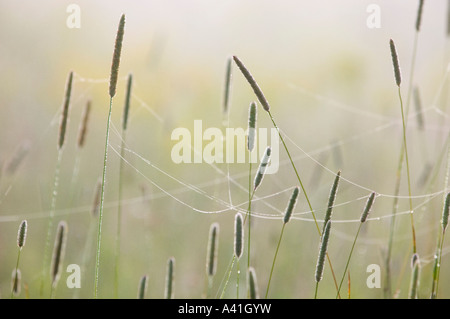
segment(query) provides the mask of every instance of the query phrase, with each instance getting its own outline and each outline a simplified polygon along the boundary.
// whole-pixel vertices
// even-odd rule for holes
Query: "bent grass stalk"
[[[113,99],[115,95],[118,77],[118,72],[119,68],[121,51],[123,39],[125,22],[125,15],[123,14],[120,20],[116,37],[111,69],[109,91],[110,99],[106,130],[106,137],[103,164],[102,182],[100,203],[98,224],[97,243],[97,247],[94,284],[94,298],[98,299],[98,292],[99,270],[100,264],[101,244],[102,226],[104,202],[105,184],[106,177],[107,157],[109,142],[109,134],[111,118]]]
[[[250,85],[265,111],[267,112],[274,126],[278,133],[280,139],[287,154],[303,193],[307,202],[316,226],[319,236],[322,236],[322,233],[319,227],[313,208],[301,179],[285,142],[277,125],[270,111],[270,106],[262,91],[253,77],[249,71],[245,66],[239,59],[237,56],[232,56],[235,62]],[[338,290],[338,286],[335,274],[332,265],[331,260],[327,254],[327,258],[333,278],[335,284],[336,290]]]
[[[13,274],[13,284],[11,292],[11,299],[15,296],[19,295],[20,291],[20,278],[19,263],[22,249],[24,246],[26,241],[27,229],[27,221],[23,220],[20,225],[18,231],[17,241],[18,249],[18,255],[16,263],[15,271]]]
[[[119,176],[118,202],[117,223],[116,238],[115,261],[114,294],[116,299],[118,298],[119,288],[119,273],[120,251],[121,231],[122,209],[122,195],[123,191],[122,182],[123,176],[124,152],[124,148],[126,139],[126,135],[128,124],[128,118],[130,105],[132,82],[132,74],[128,74],[126,96],[124,106],[124,111],[122,119],[122,133],[120,153]]]
[[[45,280],[46,276],[46,271],[48,263],[47,261],[49,252],[51,233],[55,212],[56,206],[56,202],[58,191],[60,170],[62,158],[63,149],[68,122],[68,116],[71,96],[73,79],[73,72],[71,71],[68,78],[66,85],[64,98],[59,129],[58,141],[57,142],[58,153],[56,166],[55,170],[52,194],[51,199],[51,203],[50,212],[48,220],[47,231],[44,250],[40,289],[40,296],[42,297],[44,293]]]
[[[299,191],[299,187],[295,187],[285,212],[285,215],[283,219],[283,225],[280,234],[277,246],[273,260],[269,278],[265,296],[265,299],[267,299],[274,268],[280,245],[283,235],[286,224],[289,222],[298,199]]]
[[[366,221],[374,202],[376,193],[372,192],[368,199],[363,212],[360,219],[360,223],[356,234],[354,239],[346,265],[343,274],[341,281],[339,285],[338,293],[339,293],[345,278],[346,273],[348,269],[354,248],[362,226]],[[337,293],[336,298],[339,297]],[[347,276],[350,276],[349,272]],[[349,280],[350,282],[350,277]]]

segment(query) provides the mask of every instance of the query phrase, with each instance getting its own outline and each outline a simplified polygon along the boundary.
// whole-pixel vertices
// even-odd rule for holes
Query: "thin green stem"
[[[12,289],[11,290],[11,299],[13,299],[14,295],[14,287],[17,281],[17,274],[19,266],[19,263],[21,251],[23,249],[19,248],[18,255],[16,263],[15,272],[15,276]]]
[[[339,283],[338,293],[336,296],[337,299],[338,297],[338,295],[342,286],[346,274],[349,266],[350,261],[355,245],[361,229],[363,224],[364,223],[360,223],[355,237],[353,242],[349,256],[347,260],[347,261],[343,274],[340,284]]]
[[[206,297],[207,299],[211,297],[211,293],[213,284],[213,276],[207,276],[207,288]]]
[[[50,241],[53,224],[56,206],[56,200],[58,192],[59,179],[62,156],[63,149],[61,147],[58,151],[57,161],[55,170],[53,188],[52,192],[51,205],[50,211],[47,228],[47,232],[44,250],[42,272],[41,276],[40,291],[40,297],[42,298],[44,293],[44,289],[46,274],[46,269],[49,267],[47,261],[49,257],[49,253]]]
[[[251,191],[252,179],[251,173],[252,165],[251,161],[250,159],[249,168],[249,193],[248,191],[249,200],[247,212],[248,217],[249,215],[248,232],[248,245],[247,264],[247,270],[250,266],[250,258],[251,238],[251,204],[252,200],[255,190]],[[245,224],[245,220],[244,218],[244,222]]]
[[[413,51],[412,55],[411,64],[410,71],[411,69],[410,75],[408,88],[406,106],[405,111],[406,116],[408,116],[409,112],[410,103],[412,92],[414,76],[415,66],[416,57],[417,53],[418,41],[418,37],[419,33],[417,32],[416,31],[415,35],[413,47]]]
[[[236,257],[233,255],[232,261],[230,266],[229,269],[226,281],[223,288],[222,292],[220,296],[220,299],[223,299],[225,292],[226,288],[228,285],[231,274],[234,264]]]
[[[400,102],[402,118],[403,136],[403,141],[405,153],[405,157],[407,173],[408,191],[409,197],[410,215],[411,223],[412,237],[413,247],[413,251],[414,255],[417,252],[416,243],[415,229],[414,224],[413,210],[411,190],[410,173],[409,161],[407,145],[406,134],[406,125],[404,113],[403,108],[403,102],[402,100],[400,87],[398,87],[398,93]]]
[[[390,260],[392,251],[395,228],[396,215],[398,210],[398,195],[400,190],[401,174],[403,167],[404,148],[401,148],[398,164],[397,175],[395,189],[395,195],[393,205],[393,211],[391,220],[389,240],[388,243],[388,249],[386,259],[386,273],[385,286],[384,291],[385,297],[389,297],[391,295],[390,264]],[[406,118],[408,117],[414,77],[415,65],[418,42],[418,38],[419,32],[416,32],[415,34],[412,57],[411,62],[409,83],[407,95],[406,112]],[[408,124],[403,120],[404,128]],[[402,112],[402,119],[403,117],[403,110]]]
[[[269,278],[265,296],[265,299],[267,299],[268,295],[273,272],[276,260],[280,245],[283,235],[286,223],[283,223],[283,224],[278,242],[272,265]]]
[[[445,232],[442,232],[442,237],[440,241],[439,248],[439,253],[437,265],[436,270],[436,275],[435,280],[433,283],[433,290],[431,298],[434,299],[436,299],[438,294],[439,284],[440,270],[441,266],[442,252],[443,245]]]
[[[239,291],[240,275],[240,264],[238,259],[237,264],[237,277],[236,288],[237,292],[236,290],[237,299],[239,299]]]
[[[103,218],[104,196],[105,184],[106,178],[107,156],[109,144],[109,135],[111,118],[112,108],[112,102],[114,98],[110,97],[109,109],[107,122],[106,133],[105,149],[104,153],[103,170],[102,178],[101,195],[99,211],[98,229],[97,238],[97,244],[96,263],[95,267],[94,290],[94,298],[97,299],[98,297],[98,286],[99,274],[100,260],[101,246],[102,224]]]
[[[318,291],[319,282],[316,282],[315,291],[314,299],[317,299]]]
[[[318,223],[316,219],[315,214],[308,196],[301,179],[297,170],[293,162],[292,158],[283,138],[277,125],[276,124],[274,119],[270,111],[268,111],[268,113],[273,124],[278,133],[278,134],[286,152],[293,168],[302,190],[311,212],[313,218],[317,229],[320,236],[321,236],[321,232]]]
[[[89,228],[85,243],[85,244],[82,255],[80,268],[81,274],[85,274],[89,258],[90,258],[92,249],[92,242],[94,237],[95,231],[95,226],[94,221],[92,218],[89,224]],[[74,298],[78,300],[79,294],[81,289],[74,289]]]
[[[123,189],[122,185],[123,171],[124,148],[126,135],[126,130],[123,130],[122,135],[121,147],[120,152],[119,177],[118,200],[117,225],[116,239],[115,260],[115,270],[114,291],[114,295],[116,299],[118,298],[119,284],[119,271],[120,251],[121,231],[122,209],[122,197]]]
[[[301,179],[293,161],[289,151],[282,136],[278,127],[276,124],[274,119],[270,111],[267,111],[272,122],[274,126],[278,133],[280,139],[288,156],[288,157],[293,168],[304,195],[309,207],[316,226],[319,236],[319,237],[322,235],[313,209],[310,201],[308,196]],[[335,274],[328,253],[326,255],[330,268],[335,285],[337,292],[338,290],[338,286]],[[340,294],[339,297],[340,299]]]
[[[72,175],[71,182],[71,197],[70,202],[71,200],[71,207],[73,203],[74,203],[76,191],[76,186],[78,179],[80,167],[80,149],[79,149],[76,155],[75,162]],[[70,216],[71,215],[67,216],[70,217]]]
[[[390,231],[388,245],[388,249],[386,257],[386,273],[384,289],[385,298],[390,297],[392,293],[391,290],[391,282],[390,263],[390,259],[392,254],[393,242],[395,230],[396,215],[398,210],[398,201],[399,197],[398,196],[400,189],[401,176],[401,172],[403,167],[404,149],[402,146],[400,153],[398,164],[396,180],[394,195],[395,194],[393,205],[393,209],[391,221],[390,226]]]

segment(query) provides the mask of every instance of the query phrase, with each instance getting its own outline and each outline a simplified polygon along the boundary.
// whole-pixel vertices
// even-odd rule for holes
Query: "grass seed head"
[[[28,141],[23,141],[19,146],[13,154],[11,158],[7,161],[4,163],[3,170],[6,176],[12,176],[17,170],[29,152],[30,148],[30,142]]]
[[[256,190],[259,186],[260,185],[265,174],[265,172],[270,160],[271,150],[270,146],[269,145],[266,149],[264,154],[261,160],[257,173],[255,177],[254,184],[254,190]]]
[[[131,95],[132,84],[133,78],[132,74],[130,74],[128,75],[127,84],[126,96],[125,100],[123,116],[122,122],[122,126],[123,130],[126,130],[127,128],[128,118],[130,105]]]
[[[319,251],[319,255],[317,261],[315,276],[315,278],[316,282],[320,282],[323,276],[324,267],[324,263],[327,252],[328,244],[330,235],[331,227],[331,220],[325,225],[325,229],[322,235],[320,248]]]
[[[92,101],[88,100],[83,111],[78,133],[78,140],[77,145],[80,149],[84,146],[87,132],[88,122],[91,109],[91,102]]]
[[[223,106],[223,112],[226,113],[228,112],[229,108],[230,99],[231,91],[232,70],[232,59],[230,56],[227,60],[226,65],[225,83],[224,87]]]
[[[233,56],[233,58],[238,67],[252,88],[254,92],[265,111],[269,112],[270,110],[270,106],[262,91],[255,80],[252,75],[242,62],[240,60],[237,56]]]
[[[448,2],[447,7],[447,27],[446,34],[448,38],[450,35],[450,2]]]
[[[398,57],[395,45],[393,40],[391,38],[390,40],[390,47],[392,60],[393,64],[395,79],[397,86],[400,87],[401,83],[401,73],[399,64]]]
[[[66,221],[62,221],[58,224],[57,233],[55,239],[54,249],[53,251],[51,269],[51,278],[53,287],[55,287],[61,275],[61,271],[64,257],[65,253],[65,249],[67,237],[67,231],[68,229]]]
[[[372,206],[374,202],[376,193],[374,192],[372,192],[367,201],[366,204],[365,208],[361,216],[360,222],[363,223],[366,221],[369,214]]]
[[[341,174],[341,171],[338,171],[337,173],[331,189],[330,192],[327,209],[324,220],[324,230],[327,223],[331,218],[333,208],[337,192]]]
[[[299,187],[295,187],[295,188],[292,194],[289,202],[285,213],[284,220],[283,220],[285,224],[288,223],[292,215],[292,213],[294,209],[298,198],[299,192],[300,191]]]
[[[249,298],[252,299],[259,299],[259,294],[258,290],[257,279],[255,271],[253,267],[249,267],[248,272],[248,282]]]
[[[174,297],[174,277],[175,259],[176,258],[172,257],[170,259],[169,257],[167,264],[166,283],[165,295],[165,299],[173,299]]]
[[[241,214],[237,213],[235,216],[235,222],[234,243],[234,253],[236,258],[238,259],[242,256],[243,250],[244,239],[243,224],[243,219]]]
[[[14,297],[18,297],[20,295],[21,289],[21,273],[20,269],[18,269],[14,268],[12,273],[11,280],[11,286],[12,294]]]
[[[419,289],[420,281],[420,260],[418,254],[413,254],[411,262],[412,270],[411,277],[409,294],[408,298],[411,299],[417,299],[418,287]]]
[[[96,185],[95,190],[93,204],[91,212],[91,216],[94,218],[97,218],[99,212],[101,197],[102,180],[103,179],[99,178]]]
[[[109,88],[109,94],[112,99],[115,96],[118,77],[119,68],[121,52],[123,40],[124,32],[125,20],[125,16],[126,15],[122,14],[119,24],[116,36],[115,44],[111,68]]]
[[[414,87],[413,94],[414,101],[416,113],[417,113],[417,123],[419,131],[424,129],[424,117],[422,109],[422,104],[418,87]]]
[[[449,216],[450,204],[450,191],[446,196],[443,209],[441,224],[442,226],[442,230],[445,234],[446,229],[448,225]]]
[[[138,292],[138,299],[145,299],[145,295],[147,290],[148,280],[148,275],[143,275],[145,276],[142,276],[139,283]]]
[[[207,263],[206,267],[207,275],[211,277],[215,275],[217,268],[218,245],[219,239],[219,224],[217,223],[213,223],[210,228],[208,244],[207,257]]]
[[[72,89],[73,77],[73,71],[70,71],[68,79],[66,85],[65,94],[62,111],[59,129],[58,144],[58,149],[61,149],[64,145],[68,122],[68,116]]]
[[[256,121],[257,117],[256,102],[252,102],[250,105],[249,110],[249,117],[248,130],[247,147],[250,152],[252,152],[254,148],[255,144],[256,132]]]
[[[416,31],[419,32],[420,30],[422,16],[424,0],[420,0],[419,3],[418,11],[417,15],[416,24]]]
[[[21,248],[25,245],[26,241],[27,231],[27,221],[25,220],[23,220],[20,225],[18,230],[17,243],[18,247]]]

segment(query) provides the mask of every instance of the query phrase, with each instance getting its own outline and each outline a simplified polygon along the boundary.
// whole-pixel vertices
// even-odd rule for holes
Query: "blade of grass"
[[[124,32],[125,20],[125,15],[122,15],[120,20],[116,38],[111,69],[109,93],[110,97],[109,109],[107,121],[105,143],[105,148],[103,162],[102,184],[98,223],[97,242],[97,247],[95,271],[94,282],[94,298],[98,299],[98,291],[99,273],[100,263],[101,245],[102,229],[103,213],[104,203],[105,183],[106,179],[107,157],[109,145],[109,135],[113,100],[116,90],[122,44]]]

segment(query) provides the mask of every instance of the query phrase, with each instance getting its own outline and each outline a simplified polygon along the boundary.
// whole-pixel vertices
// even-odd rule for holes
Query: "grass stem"
[[[398,94],[400,102],[402,118],[403,136],[403,140],[405,156],[406,165],[407,173],[408,191],[409,199],[410,215],[412,235],[413,253],[415,254],[417,253],[416,240],[415,230],[414,223],[413,210],[411,190],[410,171],[408,152],[407,146],[406,131],[406,124],[405,120],[403,104],[400,87],[398,87]]]
[[[98,221],[97,243],[96,260],[95,268],[94,285],[94,298],[97,299],[98,297],[98,286],[99,276],[100,260],[101,246],[102,226],[103,218],[104,198],[106,177],[107,163],[107,157],[109,145],[109,141],[110,127],[112,108],[113,99],[114,98],[110,97],[109,109],[107,121],[106,132],[105,149],[104,153],[103,166],[102,181],[101,192]]]
[[[347,260],[345,268],[343,274],[342,278],[339,285],[338,292],[339,293],[345,278],[345,276],[347,272],[351,258],[352,254],[354,250],[355,245],[361,229],[363,224],[364,223],[360,223],[355,237],[351,248],[349,256]],[[338,298],[338,294],[337,293],[336,298]]]
[[[123,181],[123,169],[124,147],[126,135],[126,130],[123,130],[122,135],[121,147],[120,152],[119,177],[118,200],[117,222],[116,239],[115,258],[114,291],[114,295],[116,299],[118,298],[119,286],[119,273],[120,251],[121,234],[122,208],[122,201],[123,185],[122,187]]]
[[[273,260],[269,278],[265,296],[265,299],[267,299],[269,291],[271,281],[275,264],[281,241],[282,239],[286,223],[283,223],[283,225],[280,234],[277,246]]]

